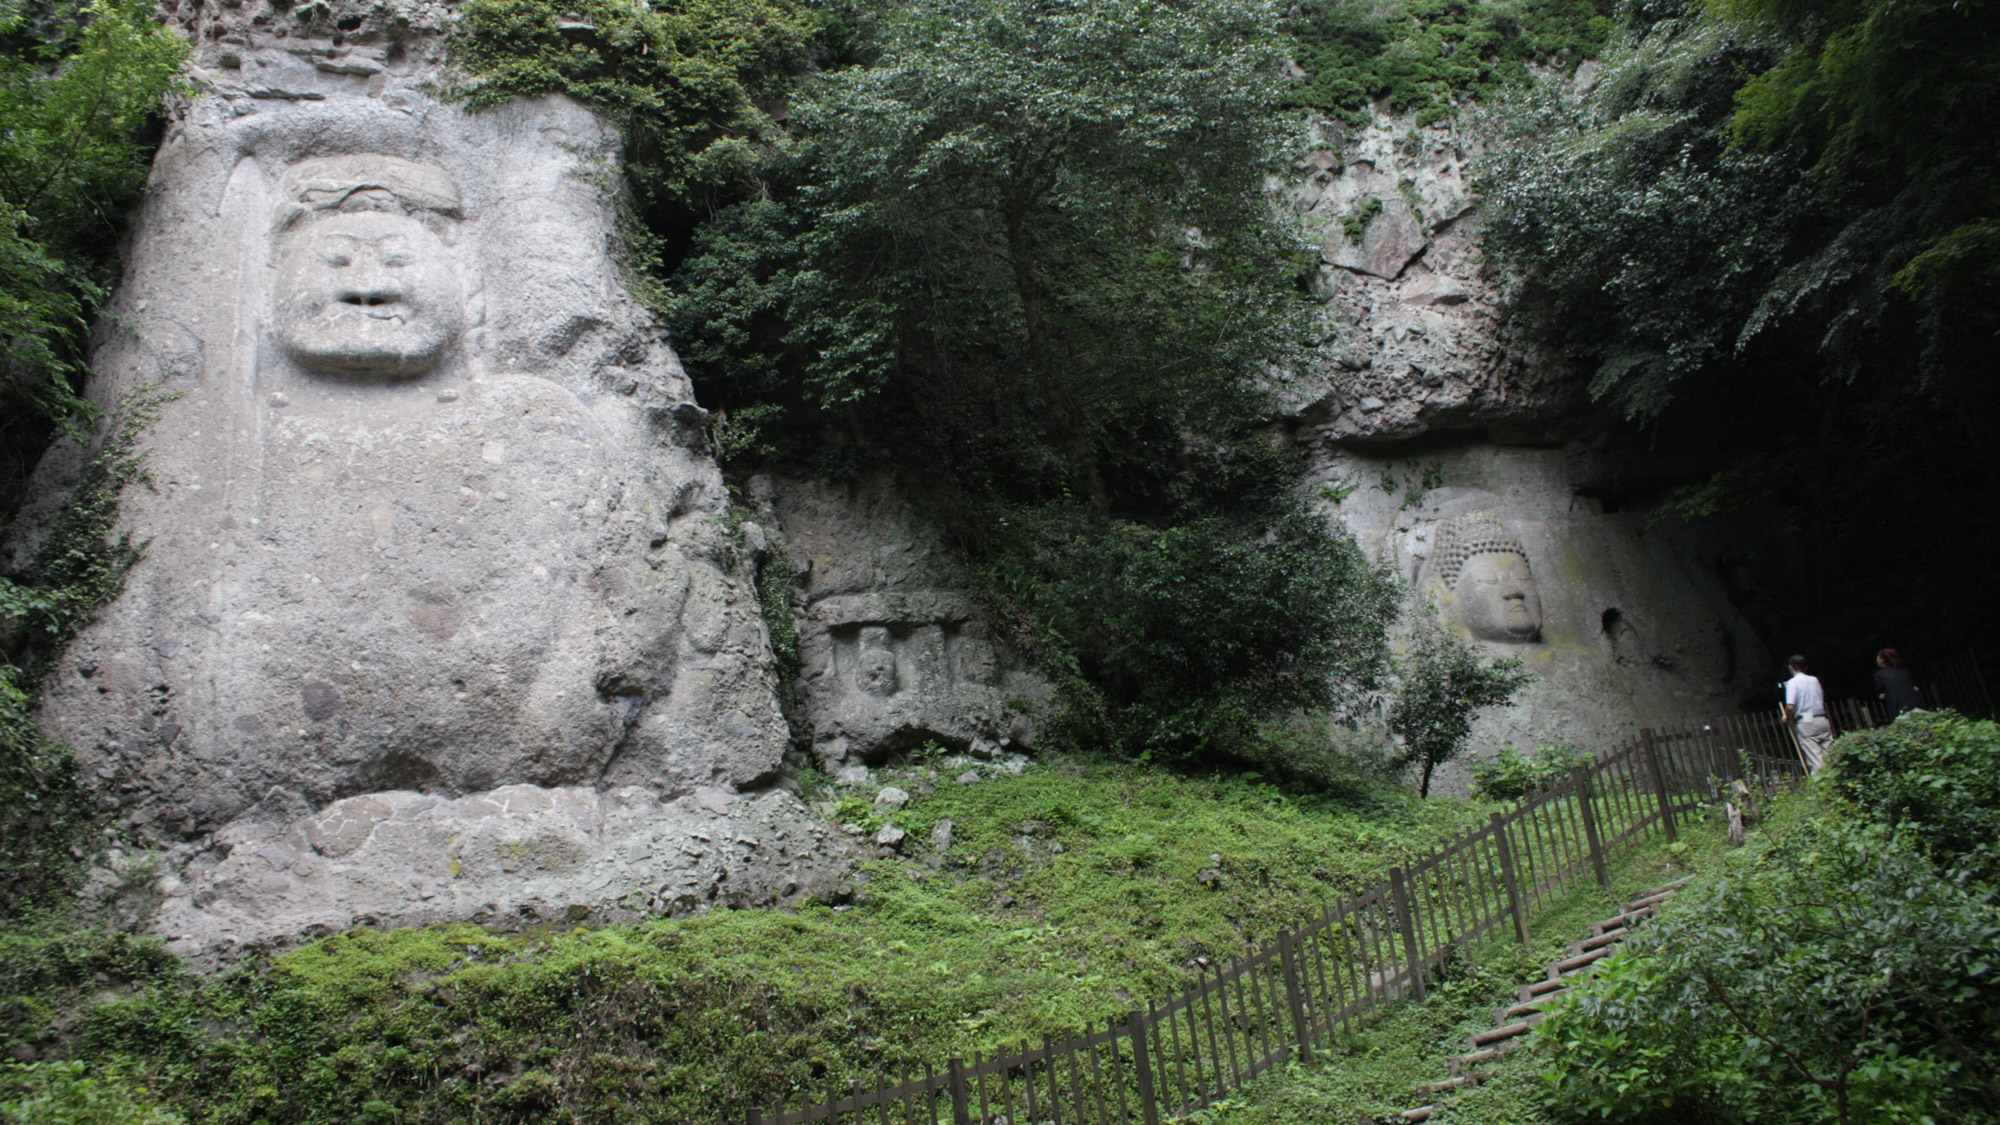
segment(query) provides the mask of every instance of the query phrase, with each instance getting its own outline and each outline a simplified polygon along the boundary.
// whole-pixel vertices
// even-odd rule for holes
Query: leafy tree
[[[1049,631],[1041,647],[1068,675],[1073,737],[1112,745],[1133,756],[1184,757],[1203,752],[1260,758],[1255,745],[1265,720],[1294,711],[1332,712],[1375,685],[1386,668],[1385,628],[1396,615],[1397,589],[1389,575],[1370,565],[1352,540],[1329,537],[1317,517],[1293,508],[1274,519],[1261,537],[1249,537],[1225,518],[1207,517],[1160,529],[1123,521],[1108,526],[1087,519],[1043,520],[1036,525],[1035,572],[1016,581],[1020,596]]]
[[[1518,657],[1490,661],[1481,658],[1474,645],[1446,627],[1428,606],[1417,614],[1407,648],[1397,661],[1397,677],[1388,717],[1389,729],[1404,739],[1400,765],[1418,767],[1420,774],[1419,794],[1427,796],[1434,768],[1456,758],[1465,748],[1475,713],[1481,708],[1506,704],[1533,676],[1524,670]]]
[[[1527,80],[1532,66],[1555,67],[1566,73],[1597,51],[1614,26],[1599,0],[1523,0],[1511,3],[1469,3],[1462,0],[1398,0],[1363,4],[1345,0],[1312,0],[1294,9],[1295,58],[1306,74],[1287,95],[1296,104],[1334,112],[1353,125],[1365,123],[1378,99],[1399,113],[1416,110],[1421,124],[1444,118],[1468,95],[1484,95]]]
[[[187,45],[155,21],[151,4],[138,0],[96,0],[39,5],[15,0],[0,5],[0,188],[0,334],[8,340],[9,357],[0,374],[0,519],[19,501],[16,492],[55,424],[72,425],[93,413],[80,394],[88,322],[115,277],[115,240],[127,206],[144,183],[165,94],[176,87]]]
[[[1279,111],[1277,12],[1263,0],[908,0],[878,14],[856,44],[861,63],[807,80],[791,106],[796,143],[771,165],[772,194],[720,210],[675,272],[668,315],[703,400],[724,415],[727,440],[776,464],[819,474],[891,469],[985,575],[1005,617],[1024,617],[1021,637],[1066,677],[1073,731],[1139,753],[1227,752],[1274,712],[1329,700],[1328,683],[1369,681],[1380,662],[1388,598],[1352,546],[1292,509],[1296,454],[1261,431],[1269,410],[1254,377],[1302,338],[1301,244],[1265,197],[1286,133]]]
[[[1200,430],[1230,432],[1255,413],[1243,377],[1297,336],[1296,237],[1279,228],[1262,192],[1282,135],[1273,109],[1279,54],[1260,0],[1120,0],[1111,4],[1031,3],[1026,0],[914,0],[882,14],[867,43],[874,63],[833,72],[805,86],[792,114],[802,145],[791,197],[735,207],[697,236],[698,252],[680,267],[671,318],[704,395],[727,410],[755,400],[816,409],[868,402],[843,418],[893,433],[894,458],[919,478],[972,497],[1048,502],[1074,493],[1097,509],[1138,500],[1159,502],[1207,451]]]

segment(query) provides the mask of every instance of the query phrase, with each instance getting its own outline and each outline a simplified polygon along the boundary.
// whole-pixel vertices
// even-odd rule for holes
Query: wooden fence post
[[[1126,1022],[1134,1054],[1139,1101],[1144,1125],[1159,1125],[1160,1120],[1150,1057],[1147,1025],[1145,1017],[1136,1009],[1129,1013]]]
[[[748,1111],[748,1125],[762,1125],[763,1115],[759,1106],[753,1102]]]
[[[1414,922],[1405,874],[1402,868],[1396,867],[1390,870],[1390,882],[1393,904],[1406,953],[1409,973],[1415,998],[1420,1002],[1427,999],[1427,990],[1423,978],[1420,955],[1415,932]]]
[[[1517,937],[1525,948],[1532,948],[1511,847],[1502,813],[1492,813],[1490,822],[1503,875],[1509,910]]]
[[[1290,931],[1281,930],[1278,939],[1281,964],[1295,1040],[1298,1044],[1300,1061],[1310,1063],[1312,1056],[1310,1034],[1294,949],[1294,938]]]
[[[1652,728],[1642,728],[1641,735],[1643,748],[1657,793],[1661,819],[1669,843],[1677,841],[1677,829],[1656,739]]]
[[[971,1118],[969,1094],[962,1057],[953,1056],[949,1061],[949,1088],[953,1106],[953,1117],[954,1125],[970,1125]]]
[[[1579,767],[1576,776],[1577,796],[1591,861],[1598,884],[1608,889],[1610,881],[1596,822],[1592,808],[1590,795],[1591,781],[1589,767]]]

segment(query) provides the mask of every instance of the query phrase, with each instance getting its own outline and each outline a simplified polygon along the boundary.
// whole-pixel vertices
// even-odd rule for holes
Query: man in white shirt
[[[1791,725],[1810,774],[1816,772],[1823,764],[1825,752],[1832,739],[1832,727],[1827,715],[1823,689],[1819,679],[1806,673],[1806,658],[1801,655],[1793,655],[1787,663],[1793,674],[1784,684],[1784,720]]]

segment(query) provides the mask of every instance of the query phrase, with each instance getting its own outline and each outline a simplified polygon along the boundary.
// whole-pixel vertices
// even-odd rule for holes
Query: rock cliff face
[[[1494,655],[1520,655],[1537,678],[1512,705],[1482,716],[1471,741],[1476,753],[1562,740],[1586,748],[1613,745],[1639,728],[1728,714],[1771,664],[1769,655],[1726,595],[1711,563],[1714,546],[1669,528],[1649,528],[1641,513],[1605,512],[1590,486],[1608,471],[1629,472],[1647,460],[1603,448],[1609,428],[1576,390],[1580,382],[1511,332],[1497,284],[1482,268],[1479,202],[1469,183],[1485,142],[1453,125],[1419,128],[1411,120],[1382,118],[1356,132],[1320,125],[1325,147],[1307,154],[1285,196],[1324,248],[1315,291],[1325,301],[1324,338],[1313,363],[1280,385],[1310,454],[1307,494],[1412,586],[1412,607],[1427,601]],[[1461,765],[1445,770],[1436,782],[1443,791],[1463,790],[1469,777]]]
[[[44,726],[74,747],[104,798],[142,835],[179,844],[162,929],[200,949],[364,917],[392,921],[646,909],[812,893],[840,875],[843,849],[814,846],[811,820],[789,793],[770,791],[788,742],[764,627],[717,469],[699,445],[701,416],[679,362],[613,267],[615,135],[580,106],[554,97],[472,115],[434,100],[436,7],[181,8],[206,88],[171,124],[134,235],[128,271],[96,346],[97,396],[109,407],[137,388],[170,397],[146,437],[151,485],[127,490],[124,523],[145,552],[121,597],[75,643],[45,691]],[[72,450],[45,466],[41,492],[58,493]]]
[[[1482,272],[1479,201],[1470,182],[1484,141],[1453,124],[1418,128],[1411,119],[1383,118],[1353,132],[1331,122],[1316,126],[1320,147],[1308,151],[1282,195],[1322,251],[1313,291],[1325,302],[1317,360],[1286,378],[1282,395],[1324,439],[1355,446],[1391,443],[1448,431],[1473,430],[1505,440],[1548,441],[1582,406],[1546,357],[1535,354],[1509,331],[1497,286]]]

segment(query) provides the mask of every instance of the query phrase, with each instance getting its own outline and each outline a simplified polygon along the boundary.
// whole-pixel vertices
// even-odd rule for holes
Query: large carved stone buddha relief
[[[270,329],[292,361],[320,375],[387,379],[419,375],[434,368],[465,327],[462,270],[453,246],[461,204],[456,187],[442,170],[390,156],[365,154],[304,161],[287,171],[274,242],[275,275]]]
[[[686,854],[678,840],[721,817],[763,826],[729,833],[769,841],[813,834],[798,800],[772,788],[788,743],[769,650],[716,465],[699,444],[691,385],[650,314],[626,292],[615,260],[614,197],[591,171],[616,158],[616,135],[577,104],[550,97],[470,116],[425,96],[419,73],[383,92],[320,75],[295,99],[203,97],[164,143],[126,277],[94,359],[107,407],[137,389],[166,398],[145,438],[153,486],[127,490],[123,527],[148,547],[121,596],[77,641],[48,687],[43,725],[70,745],[128,830],[173,852],[165,925],[197,944],[371,918],[420,921],[511,907],[652,909],[768,899],[818,887],[840,867],[837,846],[816,859],[773,847],[644,873],[620,843],[630,833],[648,854]],[[270,873],[256,857],[267,845],[290,858]],[[500,852],[548,862],[500,864]]]
[[[1481,511],[1442,521],[1432,529],[1423,587],[1426,594],[1448,618],[1477,639],[1497,644],[1522,645],[1539,641],[1543,622],[1541,598],[1524,545],[1493,515]]]

